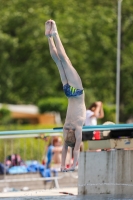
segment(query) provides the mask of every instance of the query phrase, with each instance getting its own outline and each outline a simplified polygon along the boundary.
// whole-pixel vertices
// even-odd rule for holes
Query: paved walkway
[[[31,197],[42,196],[53,196],[68,195],[68,194],[71,195],[77,195],[78,191],[78,188],[77,187],[73,188],[73,187],[71,188],[61,188],[57,189],[43,190],[25,191],[8,192],[6,193],[0,193],[0,198],[3,197],[28,197],[33,196]]]
[[[7,199],[14,200],[35,200],[43,200],[41,199],[48,200],[85,200],[133,200],[133,195],[120,195],[102,194],[98,194],[82,195],[84,196],[77,195],[78,188],[77,190],[76,186],[75,188],[71,187],[73,188],[64,188],[47,190],[25,191],[12,192],[4,193],[0,193],[0,199],[3,200],[9,200]],[[72,196],[75,195],[77,196]]]

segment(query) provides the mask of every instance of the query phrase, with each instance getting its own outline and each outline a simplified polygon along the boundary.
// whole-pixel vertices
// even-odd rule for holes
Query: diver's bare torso
[[[68,105],[66,117],[64,127],[64,129],[76,129],[76,125],[79,126],[83,126],[83,125],[85,121],[86,113],[86,109],[84,101],[84,93],[81,95],[76,97],[72,97],[68,98]]]

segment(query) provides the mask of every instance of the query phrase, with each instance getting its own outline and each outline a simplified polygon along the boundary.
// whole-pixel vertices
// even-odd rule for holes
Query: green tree
[[[5,106],[7,105],[3,105],[0,110],[0,123],[1,125],[5,125],[9,124],[9,123],[11,119],[11,114],[10,110]]]
[[[60,36],[67,53],[74,66],[80,75],[81,76],[86,93],[86,105],[90,104],[92,100],[100,100],[107,104],[115,104],[116,72],[116,57],[117,35],[117,1],[84,0],[83,2],[79,0],[68,1],[55,0],[51,2],[50,0],[37,1],[33,0],[29,1],[23,0],[5,0],[0,0],[0,21],[0,74],[2,74],[0,78],[0,102],[5,103],[32,103],[37,104],[40,99],[48,97],[61,97],[64,95],[62,91],[62,86],[57,68],[50,56],[49,52],[47,39],[44,35],[44,25],[45,21],[51,18],[56,21]],[[122,2],[122,55],[120,100],[121,106],[121,121],[125,122],[127,118],[131,115],[131,110],[127,109],[128,105],[131,104],[133,96],[132,87],[133,82],[132,79],[133,75],[131,54],[132,56],[133,46],[132,33],[133,3],[131,0],[127,0]]]

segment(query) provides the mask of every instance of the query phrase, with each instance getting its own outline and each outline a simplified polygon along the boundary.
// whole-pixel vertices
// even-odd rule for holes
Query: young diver
[[[45,24],[45,34],[48,38],[49,47],[51,56],[58,68],[63,86],[63,89],[65,94],[68,98],[68,104],[65,122],[63,128],[63,132],[64,142],[62,152],[61,171],[65,172],[66,171],[74,171],[77,164],[80,150],[80,146],[82,139],[82,127],[85,121],[86,115],[86,109],[84,99],[84,92],[81,80],[77,72],[73,66],[66,53],[59,36],[56,25],[55,21],[51,20],[48,20]],[[74,156],[73,163],[71,167],[67,169],[65,167],[65,163],[68,147],[69,146],[74,148],[73,155]]]

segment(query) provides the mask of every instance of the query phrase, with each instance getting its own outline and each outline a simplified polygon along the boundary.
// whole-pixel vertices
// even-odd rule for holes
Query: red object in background
[[[46,164],[45,160],[42,160],[42,165],[46,165]]]
[[[96,130],[98,131],[94,131],[93,134],[93,136],[95,140],[100,140],[100,131]]]

